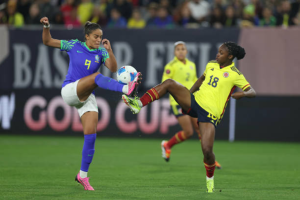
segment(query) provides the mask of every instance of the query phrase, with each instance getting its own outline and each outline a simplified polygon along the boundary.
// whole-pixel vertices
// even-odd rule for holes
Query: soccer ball
[[[125,85],[134,80],[135,76],[137,75],[137,71],[134,67],[127,65],[126,66],[122,66],[118,71],[117,74],[117,78],[118,82]]]

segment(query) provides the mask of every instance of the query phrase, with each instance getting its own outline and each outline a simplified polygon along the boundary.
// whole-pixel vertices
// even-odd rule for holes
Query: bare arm
[[[237,100],[242,98],[245,97],[250,98],[254,98],[256,96],[256,92],[255,91],[252,87],[247,87],[249,88],[245,89],[245,91],[239,92],[237,92],[231,95],[232,98],[237,99]]]
[[[115,72],[117,71],[117,62],[116,60],[110,44],[109,40],[105,39],[103,39],[102,43],[104,47],[107,51],[109,55],[109,59],[108,57],[105,61],[105,65],[110,71],[114,73]]]
[[[40,21],[43,25],[48,26],[49,26],[48,28],[45,28],[44,26],[42,36],[43,44],[46,44],[44,45],[52,47],[57,48],[61,48],[61,41],[56,39],[54,39],[51,37],[50,30],[49,28],[50,26],[48,18],[46,17],[42,17]]]
[[[203,74],[195,83],[190,90],[191,93],[193,93],[198,90],[199,90],[200,87],[205,79],[205,77]]]

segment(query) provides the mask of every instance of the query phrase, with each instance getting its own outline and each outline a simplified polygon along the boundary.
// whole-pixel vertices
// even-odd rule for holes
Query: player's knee
[[[186,137],[188,138],[192,136],[193,134],[193,130],[185,130],[184,132]]]
[[[163,83],[165,83],[165,87],[168,91],[169,92],[172,94],[178,89],[178,83],[172,79],[168,79]]]
[[[164,81],[164,84],[168,85],[166,86],[171,86],[175,84],[176,82],[172,79],[168,79]]]

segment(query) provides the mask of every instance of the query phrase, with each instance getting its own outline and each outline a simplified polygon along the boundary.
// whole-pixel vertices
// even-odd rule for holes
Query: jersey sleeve
[[[105,64],[106,59],[109,58],[109,55],[106,49],[102,48],[100,50],[101,60],[101,64]]]
[[[164,70],[162,78],[162,82],[163,82],[168,79],[172,79],[175,72],[175,69],[168,64],[167,64],[164,69]]]
[[[75,40],[68,40],[70,41],[66,40],[61,40],[61,51],[65,51],[68,52],[72,50],[75,44],[78,40],[77,39]]]
[[[248,89],[246,88],[250,87],[250,85],[248,81],[246,79],[243,74],[240,74],[240,76],[239,74],[235,80],[234,85],[242,89],[243,90]]]

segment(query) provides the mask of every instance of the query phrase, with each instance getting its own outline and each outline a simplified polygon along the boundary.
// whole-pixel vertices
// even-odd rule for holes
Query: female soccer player
[[[162,79],[162,83],[163,82],[168,79],[172,79],[176,81],[184,86],[189,90],[197,80],[196,68],[195,64],[186,58],[187,52],[185,42],[179,41],[174,44],[174,52],[175,56],[173,60],[168,63],[165,67]],[[172,96],[170,94],[170,101],[171,109],[182,129],[183,130],[178,132],[168,141],[162,141],[161,145],[162,149],[162,157],[168,162],[170,158],[171,150],[173,146],[182,142],[189,138],[193,135],[195,129],[197,133],[200,140],[201,140],[201,135],[197,123],[197,118],[193,118],[189,116],[182,113],[181,108]],[[220,169],[221,165],[216,161],[216,167]]]
[[[42,35],[43,43],[48,46],[58,48],[68,53],[70,60],[68,72],[65,80],[62,85],[61,96],[68,105],[76,107],[80,116],[83,127],[84,137],[84,142],[82,156],[81,169],[74,179],[78,182],[83,185],[85,190],[94,190],[92,186],[89,183],[89,179],[87,176],[89,166],[92,161],[95,149],[94,149],[96,137],[96,130],[98,119],[98,111],[95,96],[93,90],[98,87],[101,88],[124,93],[130,95],[134,93],[137,86],[141,79],[141,74],[137,73],[135,80],[124,86],[113,79],[104,76],[97,71],[103,63],[110,71],[115,72],[117,71],[117,63],[110,44],[109,40],[105,39],[102,40],[103,33],[99,25],[95,23],[87,22],[84,27],[85,35],[85,43],[78,40],[69,40],[71,41],[52,39],[50,32],[50,25],[47,17],[43,17],[40,21],[44,26]],[[104,48],[100,47],[101,39]]]
[[[206,176],[207,193],[214,193],[214,182],[215,156],[213,152],[213,146],[215,135],[215,129],[222,118],[230,96],[236,99],[240,99],[244,97],[252,98],[256,96],[256,94],[241,72],[235,67],[233,60],[235,57],[239,60],[245,56],[245,51],[243,48],[232,42],[226,42],[220,46],[215,61],[211,61],[207,64],[206,69],[202,76],[198,79],[190,90],[173,80],[169,79],[149,90],[139,99],[138,97],[132,98],[125,95],[122,96],[123,100],[130,108],[134,113],[138,113],[142,107],[162,97],[168,92],[171,94],[181,107],[184,112],[185,113],[193,117],[197,117],[200,132],[202,136],[201,139],[202,150],[204,157],[204,163],[206,170]],[[236,86],[242,89],[243,91],[232,94]]]

